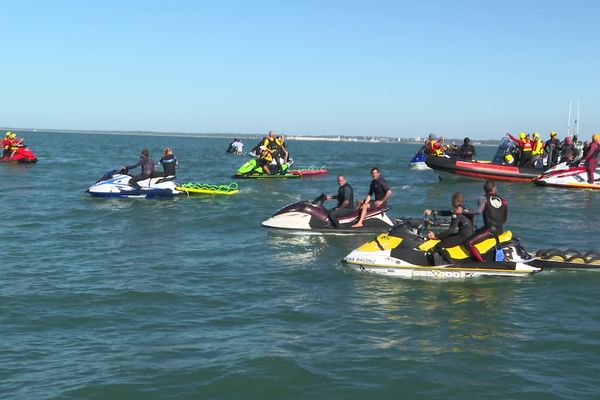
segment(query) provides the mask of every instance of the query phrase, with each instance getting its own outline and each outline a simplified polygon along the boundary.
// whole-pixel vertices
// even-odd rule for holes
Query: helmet
[[[593,135],[593,141],[599,141],[600,139],[600,135],[597,133]]]
[[[464,139],[464,143],[469,143],[470,142],[470,138],[466,137]]]
[[[511,163],[514,161],[514,157],[510,154],[507,154],[504,158],[506,162],[510,164]]]
[[[18,136],[14,133],[11,133],[10,137],[12,138],[16,138]]]
[[[536,132],[532,135],[536,138],[540,138],[540,134],[537,132]]]
[[[264,145],[261,145],[259,149],[263,151],[267,149],[266,148]]]
[[[574,143],[573,142],[573,138],[569,136],[565,138],[565,142],[568,144]]]
[[[12,133],[11,131],[7,131],[5,136],[8,137],[10,137]]]
[[[523,139],[525,139],[527,135],[525,132],[521,132],[520,134],[520,138]]]
[[[557,136],[557,132],[553,131],[550,133],[550,137],[552,137]]]
[[[428,137],[429,140],[435,140],[436,138],[435,134],[434,133],[430,133]]]

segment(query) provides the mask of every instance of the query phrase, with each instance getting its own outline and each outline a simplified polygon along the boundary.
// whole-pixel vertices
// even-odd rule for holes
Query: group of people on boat
[[[262,168],[265,173],[271,175],[279,173],[284,173],[284,169],[282,167],[282,163],[288,163],[290,157],[289,152],[286,147],[285,136],[284,134],[277,135],[272,129],[268,134],[268,136],[263,138],[252,150],[253,153],[257,155],[258,162],[258,166]]]
[[[444,138],[443,136],[437,139],[435,134],[430,133],[424,147],[424,154],[428,155],[456,157],[462,160],[472,161],[476,154],[475,148],[471,143],[471,138],[465,137],[461,146],[456,145],[454,142],[451,144],[444,144]]]
[[[588,182],[593,184],[594,172],[598,164],[598,158],[600,150],[600,134],[594,134],[591,141],[584,143],[580,151],[576,145],[577,141],[577,136],[568,136],[561,142],[556,131],[550,132],[550,139],[545,142],[543,142],[538,132],[533,133],[533,139],[527,132],[521,132],[519,138],[517,138],[507,132],[507,136],[518,145],[517,151],[512,154],[506,154],[505,158],[506,164],[514,164],[522,167],[549,168],[558,165],[559,162],[565,162],[568,166],[581,165],[585,165],[588,173]]]
[[[448,212],[441,211],[435,212],[439,215],[448,215],[451,219],[450,225],[448,229],[438,234],[430,231],[426,234],[429,240],[438,239],[441,241],[433,248],[449,263],[453,262],[446,249],[464,244],[469,250],[472,257],[479,262],[485,261],[475,245],[489,238],[496,238],[503,233],[503,224],[508,220],[508,204],[506,200],[498,195],[496,184],[492,181],[486,181],[483,187],[485,194],[479,198],[478,207],[472,210],[464,206],[464,194],[457,192],[452,196],[452,211]],[[483,215],[483,226],[475,231],[474,219],[475,215]],[[423,212],[426,216],[431,215],[435,211],[427,209]]]
[[[8,130],[2,140],[2,147],[3,149],[2,158],[12,158],[18,150],[20,148],[25,147],[25,143],[23,138],[18,138],[16,134]]]
[[[129,173],[129,171],[139,167],[141,170],[140,174],[134,176],[128,181],[129,185],[136,189],[140,189],[141,188],[138,182],[151,178],[160,177],[176,177],[176,170],[178,163],[171,148],[164,148],[163,155],[159,161],[163,168],[163,172],[156,171],[155,166],[155,162],[150,157],[149,150],[145,149],[142,150],[138,161],[134,164],[127,166],[123,166],[121,170],[124,173]]]
[[[386,208],[388,200],[392,197],[392,191],[390,185],[381,175],[380,167],[373,167],[370,171],[372,178],[367,196],[358,202],[358,209],[361,211],[356,222],[351,228],[361,228],[369,209],[376,208]],[[348,183],[345,175],[338,175],[337,181],[339,186],[337,195],[326,195],[325,200],[335,199],[338,201],[337,206],[329,210],[329,219],[334,227],[339,227],[339,218],[353,213],[357,210],[354,204],[354,194],[352,186]]]

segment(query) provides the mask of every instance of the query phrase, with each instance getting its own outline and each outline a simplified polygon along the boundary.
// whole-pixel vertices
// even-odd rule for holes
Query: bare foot
[[[361,224],[359,224],[358,223],[353,225],[350,227],[355,228],[359,228],[363,227],[363,226],[362,222]]]

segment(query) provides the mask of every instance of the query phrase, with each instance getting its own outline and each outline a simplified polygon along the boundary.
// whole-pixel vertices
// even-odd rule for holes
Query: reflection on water
[[[406,281],[359,274],[352,299],[354,310],[358,313],[368,308],[367,319],[361,321],[368,325],[380,326],[378,336],[368,336],[374,347],[381,348],[397,347],[402,350],[414,349],[418,345],[420,352],[435,353],[451,351],[458,352],[488,352],[495,351],[493,346],[489,342],[518,338],[519,334],[510,322],[514,317],[514,309],[519,303],[519,284],[530,278],[514,279],[485,279],[469,282],[464,281],[456,282]],[[391,324],[397,329],[380,329]]]

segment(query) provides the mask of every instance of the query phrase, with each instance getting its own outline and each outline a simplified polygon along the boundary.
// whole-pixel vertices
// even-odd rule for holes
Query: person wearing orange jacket
[[[429,133],[428,141],[426,142],[426,146],[427,154],[429,154],[437,156],[443,156],[444,154],[444,137],[441,137],[438,141],[436,138],[435,134],[431,133],[430,135]]]
[[[585,156],[580,163],[585,163],[587,170],[588,179],[588,183],[593,184],[595,176],[595,171],[598,165],[598,158],[600,154],[600,135],[596,133],[592,138],[592,142]]]
[[[13,141],[11,137],[12,132],[8,131],[2,141],[2,147],[3,149],[2,158],[8,157],[11,154]]]
[[[530,138],[529,134],[525,133],[526,132],[521,132],[520,139],[518,139],[507,132],[508,137],[519,145],[520,149],[519,166],[521,167],[528,166],[531,162],[532,158],[533,144]]]

